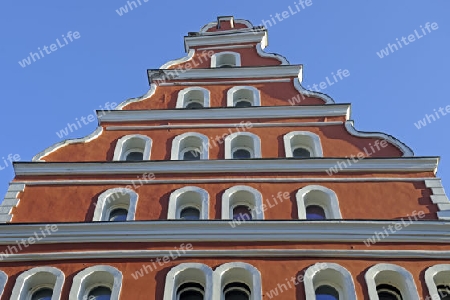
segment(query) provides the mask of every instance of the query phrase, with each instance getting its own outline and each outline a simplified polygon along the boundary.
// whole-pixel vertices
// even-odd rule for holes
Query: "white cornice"
[[[15,162],[14,167],[16,176],[77,175],[124,174],[142,174],[147,172],[188,174],[201,173],[262,173],[269,172],[290,173],[319,172],[324,173],[336,168],[338,173],[355,172],[436,172],[439,158],[435,157],[415,157],[413,158],[366,158],[351,164],[347,164],[346,168],[338,169],[338,166],[351,159],[333,158],[287,159],[261,159],[239,160],[218,160],[184,161],[173,160],[169,161],[118,162],[69,162],[65,163],[59,162]]]
[[[185,49],[187,53],[192,47],[207,46],[217,45],[232,44],[257,43],[267,44],[267,31],[264,29],[255,30],[247,29],[239,30],[223,32],[217,33],[218,32],[208,33],[201,33],[197,36],[188,36],[184,37]]]
[[[146,221],[124,222],[66,223],[54,224],[58,229],[51,234],[35,242],[38,244],[69,243],[86,243],[149,242],[178,242],[182,241],[199,242],[309,242],[336,242],[341,243],[356,242],[361,243],[375,237],[376,232],[384,232],[389,226],[393,227],[395,223],[403,224],[401,220],[379,221],[351,221],[339,220],[317,221],[248,221],[234,227],[230,226],[229,221],[208,221]],[[395,231],[378,242],[381,243],[450,243],[450,223],[441,221],[417,221],[409,222],[406,217],[401,230]],[[0,244],[5,245],[14,244],[18,241],[32,237],[37,233],[42,237],[41,229],[43,224],[9,224],[0,226]]]
[[[243,120],[254,119],[302,118],[309,117],[323,117],[342,116],[347,118],[350,114],[350,104],[333,104],[335,105],[305,106],[287,106],[265,107],[233,108],[235,107],[219,108],[210,108],[193,110],[191,109],[137,110],[130,110],[98,112],[97,116],[99,120],[100,124],[106,122],[110,123],[115,122],[123,123],[141,121],[168,120],[198,120],[239,119]]]
[[[282,173],[293,172],[301,173],[306,172],[324,172],[337,167],[338,163],[347,162],[347,159],[337,158],[312,158],[310,159],[263,159],[241,160],[215,160],[193,161],[154,161],[132,162],[77,162],[59,163],[49,162],[43,163],[15,162],[14,167],[17,176],[72,175],[126,174],[139,174],[147,172],[160,173],[225,173],[234,172],[239,173],[278,172]],[[435,172],[440,158],[434,157],[415,157],[413,158],[366,158],[339,170],[338,172],[425,172],[429,171]]]
[[[191,80],[208,79],[215,78],[213,79],[248,78],[298,78],[302,71],[302,65],[279,65],[277,66],[240,67],[222,68],[194,69],[184,70],[181,71],[176,69],[151,69],[147,71],[150,82],[161,81],[163,82],[173,80]]]

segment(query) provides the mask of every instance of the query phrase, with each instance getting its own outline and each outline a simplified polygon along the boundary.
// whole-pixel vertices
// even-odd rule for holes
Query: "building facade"
[[[159,69],[148,70],[150,89],[146,95],[123,102],[114,110],[98,112],[99,127],[90,136],[57,144],[36,155],[32,161],[15,163],[15,176],[0,208],[0,291],[2,300],[68,299],[247,300],[276,299],[318,300],[391,299],[449,299],[450,289],[450,204],[436,172],[439,157],[416,157],[410,148],[392,136],[383,133],[358,131],[351,120],[349,104],[337,104],[327,95],[305,90],[302,86],[302,65],[292,65],[283,56],[263,52],[268,42],[266,29],[232,17],[219,17],[217,21],[207,24],[198,32],[190,32],[185,38],[186,57],[166,63]],[[347,76],[344,71],[335,76]]]

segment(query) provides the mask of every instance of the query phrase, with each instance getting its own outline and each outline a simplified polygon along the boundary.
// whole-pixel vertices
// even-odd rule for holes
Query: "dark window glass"
[[[247,159],[251,158],[251,152],[245,149],[238,149],[233,152],[233,159]]]
[[[111,211],[110,215],[109,220],[113,222],[119,222],[126,221],[128,212],[126,209],[119,208]]]
[[[327,285],[323,285],[318,287],[315,292],[316,294],[316,300],[339,300],[339,294],[336,289],[332,287]]]
[[[322,220],[326,219],[325,213],[322,207],[321,207],[317,205],[310,205],[306,207],[306,216],[307,220]]]
[[[196,109],[203,108],[203,105],[197,102],[193,102],[189,103],[186,107],[188,109]]]
[[[183,155],[183,160],[200,160],[200,152],[197,150],[189,150],[191,151],[186,151]]]
[[[111,298],[111,289],[110,289],[106,287],[97,287],[90,291],[88,298],[90,300],[110,300]]]
[[[224,292],[225,300],[248,300],[250,299],[251,291],[249,287],[245,284],[241,283],[230,283],[232,284],[228,284],[224,289]]]
[[[438,285],[437,287],[439,295],[441,300],[450,300],[450,285]]]
[[[239,100],[241,101],[237,101],[235,105],[235,107],[242,107],[240,108],[247,107],[251,107],[252,105],[253,104],[249,101],[245,100]]]
[[[220,65],[219,68],[230,68],[234,67],[234,65],[228,64],[222,64],[224,65]]]
[[[197,208],[191,207],[186,207],[188,208],[184,208],[180,213],[180,218],[186,220],[199,220],[200,218],[200,212]]]
[[[233,219],[236,220],[244,220],[242,221],[248,220],[252,220],[252,218],[251,209],[247,206],[243,205],[239,205],[233,208]]]
[[[311,153],[306,149],[302,148],[296,148],[293,152],[293,157],[298,158],[307,158],[311,157]]]
[[[204,298],[204,290],[203,286],[197,283],[186,283],[182,285],[181,285],[177,292],[178,298],[180,300],[203,300]]]
[[[142,161],[143,159],[143,153],[141,152],[131,152],[127,155],[126,160],[127,161]]]
[[[403,299],[401,293],[398,289],[393,286],[386,284],[382,284],[377,286],[377,291],[379,299],[380,300],[401,300]]]
[[[49,288],[42,288],[32,294],[31,300],[51,300],[53,294],[53,290]]]

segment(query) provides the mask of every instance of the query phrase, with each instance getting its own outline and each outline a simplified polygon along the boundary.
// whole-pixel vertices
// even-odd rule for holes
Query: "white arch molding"
[[[138,194],[134,191],[130,189],[122,188],[113,188],[115,189],[110,189],[104,192],[99,196],[94,213],[93,221],[109,221],[110,212],[116,208],[120,208],[127,209],[128,212],[127,217],[127,221],[135,220],[135,217],[138,199]]]
[[[441,298],[438,291],[437,286],[442,285],[449,286],[450,270],[450,264],[440,264],[429,267],[425,272],[425,280],[431,300],[440,300]]]
[[[239,148],[243,148],[250,151],[252,155],[252,158],[262,158],[261,147],[261,139],[256,135],[252,133],[248,132],[236,132],[229,135],[225,138],[225,159],[233,159],[233,153],[234,149]]]
[[[182,155],[184,154],[183,150],[191,151],[195,148],[200,151],[200,159],[205,160],[209,158],[209,141],[208,137],[202,134],[195,132],[187,132],[177,136],[173,139],[172,144],[171,156],[171,160],[182,160]]]
[[[306,207],[309,205],[317,205],[323,208],[327,219],[342,219],[341,213],[339,208],[339,204],[337,196],[335,192],[323,186],[317,185],[309,185],[302,188],[297,191],[296,195],[298,214],[298,219],[306,219]]]
[[[117,141],[114,153],[113,161],[122,161],[126,159],[126,155],[130,152],[135,150],[142,151],[143,155],[143,160],[150,160],[151,149],[152,145],[152,140],[150,137],[138,134],[131,135],[127,135],[122,137]]]
[[[178,300],[177,295],[177,290],[182,284],[190,282],[199,283],[204,286],[204,299],[212,299],[213,283],[213,273],[212,269],[208,266],[200,263],[183,263],[174,267],[170,270],[166,276],[165,287],[164,292],[164,296],[163,300]]]
[[[168,215],[168,219],[179,219],[181,211],[186,207],[192,206],[197,208],[200,212],[200,219],[205,220],[209,218],[209,195],[207,191],[198,187],[192,186],[188,186],[183,188],[178,189],[171,193],[169,200]],[[195,196],[189,199],[189,194]],[[183,196],[187,196],[186,198]]]
[[[222,197],[222,210],[221,214],[223,219],[233,219],[233,209],[237,206],[241,205],[245,205],[249,207],[252,211],[252,218],[259,220],[264,220],[264,211],[262,208],[262,194],[257,190],[251,187],[247,186],[240,185],[238,186],[234,186],[230,188],[225,191]]]
[[[111,300],[119,300],[122,284],[122,280],[123,276],[121,272],[117,269],[113,267],[105,265],[99,265],[95,266],[89,267],[81,271],[74,277],[69,297],[70,300],[84,300],[88,299],[88,295],[91,290],[97,287],[101,286],[105,286],[111,289]]]

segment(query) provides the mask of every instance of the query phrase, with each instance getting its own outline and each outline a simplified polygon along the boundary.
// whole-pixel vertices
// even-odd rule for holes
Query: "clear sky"
[[[110,103],[119,103],[129,98],[143,95],[149,89],[145,69],[158,68],[167,61],[185,56],[182,37],[191,31],[198,31],[204,24],[216,20],[217,15],[230,15],[252,21],[256,25],[261,25],[263,20],[271,21],[271,14],[276,22],[265,23],[269,30],[269,45],[265,51],[283,54],[292,64],[304,64],[304,87],[318,85],[340,69],[347,70],[351,75],[320,91],[329,95],[338,103],[352,103],[352,117],[355,121],[355,128],[362,131],[381,131],[394,136],[412,148],[417,156],[441,156],[438,175],[450,193],[450,155],[449,151],[450,111],[450,99],[447,94],[450,65],[450,0],[422,1],[415,0],[381,1],[325,1],[311,0],[310,7],[293,0],[161,1],[135,0],[137,5],[127,12],[119,9],[127,5],[127,0],[91,1],[84,0],[72,1],[48,0],[44,2],[25,0],[21,1],[3,1],[0,22],[0,96],[2,107],[0,118],[0,159],[0,172],[0,200],[14,174],[7,156],[29,162],[34,155],[65,138],[77,138],[92,133],[98,124],[95,120],[62,138],[57,133],[71,123]],[[39,50],[43,51],[43,57],[29,57],[31,51],[39,54]],[[72,42],[67,36],[72,31]]]

